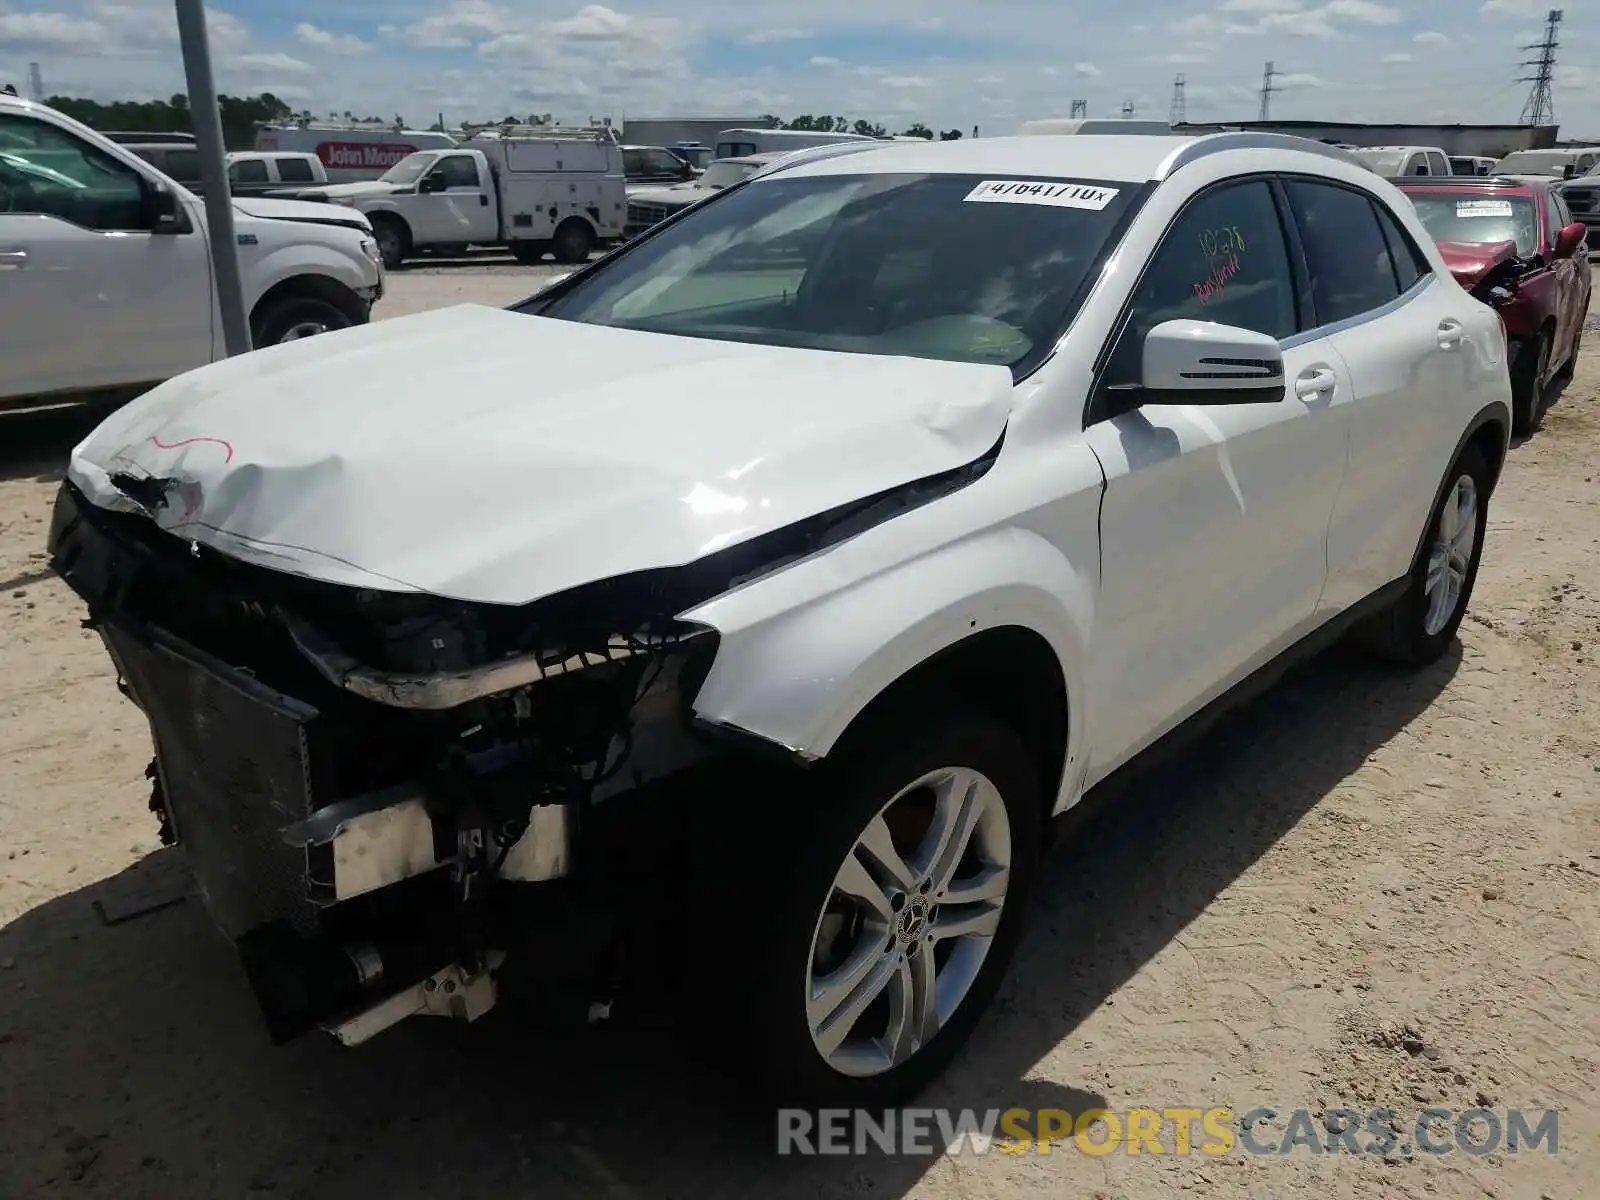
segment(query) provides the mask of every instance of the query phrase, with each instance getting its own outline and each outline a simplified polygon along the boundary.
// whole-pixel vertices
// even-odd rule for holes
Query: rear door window
[[[1382,203],[1374,201],[1373,205],[1391,255],[1399,289],[1402,293],[1410,289],[1422,276],[1431,273],[1431,266],[1411,238],[1386,207]]]
[[[1453,174],[1450,165],[1442,153],[1430,151],[1426,156],[1431,173],[1437,176],[1447,176]]]
[[[304,159],[296,158],[282,158],[275,160],[280,180],[286,182],[309,182],[314,180],[315,176],[309,161]]]
[[[1311,277],[1310,283],[1318,324],[1328,324],[1354,318],[1388,303],[1399,295],[1399,287],[1388,246],[1370,198],[1363,191],[1293,178],[1284,184],[1301,237]]]

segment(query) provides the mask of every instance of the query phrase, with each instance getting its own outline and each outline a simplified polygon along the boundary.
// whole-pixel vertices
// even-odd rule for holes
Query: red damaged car
[[[1547,387],[1552,380],[1570,373],[1576,362],[1591,291],[1590,267],[1585,249],[1587,226],[1573,220],[1560,193],[1551,186],[1561,181],[1521,177],[1430,177],[1395,181],[1409,197],[1459,284],[1498,310],[1507,329],[1514,399],[1513,430],[1521,436],[1533,431],[1542,413]]]

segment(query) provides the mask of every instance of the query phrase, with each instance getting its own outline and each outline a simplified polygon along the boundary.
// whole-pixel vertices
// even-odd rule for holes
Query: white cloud
[[[0,42],[15,42],[25,46],[74,48],[105,45],[110,33],[105,26],[96,21],[83,19],[56,12],[0,12]]]
[[[302,22],[293,27],[296,40],[307,46],[329,54],[342,55],[351,55],[364,53],[371,49],[370,44],[354,34],[336,34],[309,23]]]
[[[1394,52],[1385,55],[1380,61],[1386,64],[1399,64],[1412,63],[1415,59],[1410,53],[1400,52]]]
[[[228,59],[228,65],[238,69],[254,73],[302,75],[314,74],[314,69],[309,63],[282,52],[270,53],[253,53],[234,56]]]
[[[508,11],[485,0],[453,0],[443,12],[404,26],[402,33],[412,45],[422,48],[447,49],[468,47],[476,41],[488,40],[515,31],[515,22]]]
[[[1543,15],[1550,6],[1543,0],[1485,0],[1480,11],[1487,16],[1518,18],[1524,18]]]
[[[326,18],[261,0],[206,0],[220,88],[237,95],[270,89],[300,107],[404,114],[415,123],[499,118],[509,113],[552,112],[562,119],[693,112],[737,114],[827,112],[902,128],[911,121],[1003,134],[1025,117],[1064,112],[1068,98],[1086,98],[1092,116],[1114,116],[1131,95],[1140,115],[1164,115],[1173,71],[1188,72],[1189,118],[1201,122],[1253,117],[1262,59],[1275,60],[1285,92],[1272,102],[1278,118],[1394,121],[1436,116],[1468,122],[1516,122],[1524,89],[1470,84],[1514,75],[1516,31],[1536,26],[1550,0],[1492,0],[1494,12],[1513,20],[1478,22],[1484,0],[1434,0],[1432,8],[1390,0],[1149,0],[1133,17],[1103,6],[1077,10],[1066,26],[1037,22],[1037,0],[995,0],[978,7],[947,0],[814,0],[802,10],[770,0],[714,10],[701,0],[483,0],[412,0],[333,7]],[[104,99],[167,96],[185,86],[170,0],[0,0],[0,82],[25,83],[26,62],[38,58],[51,92]],[[1600,4],[1568,3],[1555,103],[1570,137],[1600,128],[1600,69],[1580,65],[1581,49],[1600,37]],[[905,31],[918,31],[891,43],[895,56],[867,57],[854,46]],[[1397,11],[1433,13],[1434,26],[1398,24]],[[1130,18],[1150,27],[1137,36]]]

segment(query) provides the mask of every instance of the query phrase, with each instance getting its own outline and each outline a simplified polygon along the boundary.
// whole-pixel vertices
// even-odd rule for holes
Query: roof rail
[[[1264,149],[1291,150],[1320,156],[1355,165],[1360,165],[1349,152],[1316,140],[1285,134],[1249,131],[1229,131],[1200,136],[1175,150],[1156,171],[1155,179],[1165,179],[1184,166],[1215,154],[1239,150]]]
[[[867,150],[883,149],[884,143],[876,140],[834,143],[799,149],[788,154],[778,161],[770,164],[753,173],[749,179],[761,178],[797,166]]]

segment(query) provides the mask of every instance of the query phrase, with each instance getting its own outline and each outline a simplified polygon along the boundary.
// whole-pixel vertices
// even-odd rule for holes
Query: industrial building
[[[765,116],[732,115],[728,116],[700,116],[624,118],[621,136],[624,142],[631,145],[670,146],[685,142],[713,146],[717,140],[717,134],[724,130],[736,128],[770,128],[775,123]]]

